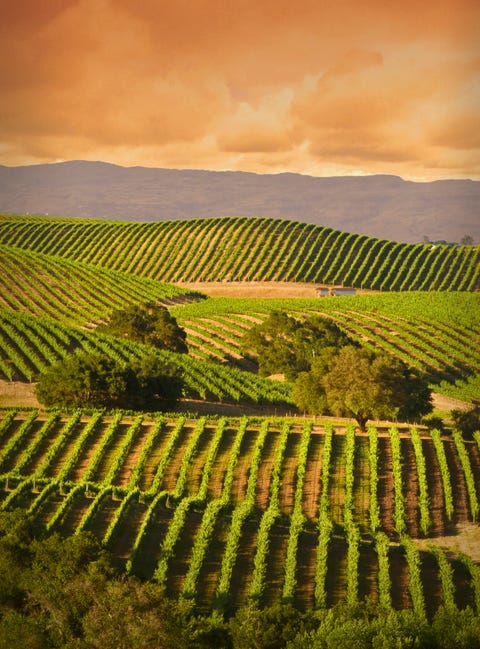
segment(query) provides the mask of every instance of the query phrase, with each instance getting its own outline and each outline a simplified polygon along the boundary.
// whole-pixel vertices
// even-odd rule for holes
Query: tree
[[[91,532],[78,532],[65,538],[58,533],[48,534],[40,522],[29,517],[22,508],[11,512],[0,512],[0,649],[23,647],[30,649],[51,649],[55,647],[86,649],[130,649],[134,647],[144,649],[200,647],[189,640],[188,630],[189,619],[178,614],[178,605],[166,598],[161,587],[151,582],[144,583],[123,574],[115,568],[111,558]],[[196,619],[192,617],[192,629]]]
[[[460,244],[466,246],[470,246],[474,245],[474,240],[472,236],[468,234],[465,234],[460,241]]]
[[[476,431],[480,431],[480,406],[477,405],[467,410],[461,410],[455,409],[451,411],[451,415],[454,422],[454,426],[462,433],[464,437],[471,439]]]
[[[324,388],[322,383],[323,377],[327,370],[328,366],[328,360],[326,359],[318,360],[312,364],[310,371],[299,373],[293,386],[292,395],[293,403],[302,411],[314,414],[319,414],[327,412],[328,405]],[[333,353],[329,359],[333,358]]]
[[[327,319],[316,316],[300,321],[280,311],[274,311],[262,324],[252,327],[245,335],[242,342],[242,348],[246,354],[256,360],[260,374],[265,375],[283,373],[289,380],[293,380],[302,372],[310,371],[312,364],[325,355],[329,357],[333,350],[337,351],[341,347],[352,342],[344,332],[334,323]]]
[[[431,392],[425,380],[417,375],[401,361],[385,354],[375,354],[367,350],[346,346],[334,357],[322,382],[329,408],[338,415],[352,416],[358,423],[361,430],[365,430],[367,419],[385,417],[411,420],[432,411]]]
[[[134,393],[130,395],[131,401],[135,407],[140,409],[149,407],[159,401],[163,401],[166,406],[173,406],[180,397],[183,390],[183,380],[181,374],[181,370],[176,366],[168,362],[156,354],[149,354],[133,361],[130,367],[135,376],[135,380],[136,384]]]
[[[303,615],[290,604],[274,604],[264,608],[258,608],[253,605],[248,605],[238,610],[234,617],[229,620],[229,627],[234,649],[282,649],[288,646],[302,630]]]
[[[37,399],[46,406],[67,407],[98,406],[142,409],[148,407],[171,406],[181,395],[183,384],[179,369],[168,363],[157,355],[150,355],[136,360],[130,364],[121,364],[105,355],[88,353],[81,351],[67,357],[53,365],[40,375],[36,390]]]
[[[142,305],[133,305],[123,309],[113,311],[107,323],[99,325],[97,331],[106,333],[138,342],[151,345],[160,349],[166,349],[181,353],[188,352],[186,341],[186,333],[178,324],[176,320],[165,307],[150,303]]]

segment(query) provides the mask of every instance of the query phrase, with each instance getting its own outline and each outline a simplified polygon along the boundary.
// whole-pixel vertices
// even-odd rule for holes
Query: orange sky
[[[480,178],[480,47],[480,1],[469,0],[253,0],[0,0],[0,125],[0,164],[17,165],[72,159],[99,159],[120,164],[183,168],[234,169],[268,173],[291,171],[321,176],[366,173],[394,173],[413,180],[458,177]]]

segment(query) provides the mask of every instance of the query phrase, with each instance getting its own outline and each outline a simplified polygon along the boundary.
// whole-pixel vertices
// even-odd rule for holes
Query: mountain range
[[[327,177],[315,177],[292,173],[267,174],[233,171],[184,170],[140,167],[123,167],[104,162],[86,161],[68,161],[59,163],[12,167],[0,166],[0,213],[42,214],[140,221],[156,221],[223,216],[254,216],[280,218],[307,222],[355,233],[410,243],[420,242],[426,237],[432,241],[458,242],[467,234],[476,242],[480,241],[480,182],[471,180],[442,180],[431,182],[414,182],[390,175]]]

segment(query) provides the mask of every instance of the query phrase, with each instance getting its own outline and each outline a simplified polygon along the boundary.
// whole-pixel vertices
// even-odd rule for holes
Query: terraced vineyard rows
[[[122,362],[150,354],[155,350],[151,347],[126,341],[115,337],[97,334],[91,331],[73,328],[51,320],[41,319],[9,311],[0,311],[0,379],[31,381],[44,369],[59,359],[78,348],[93,352],[104,353]],[[188,398],[218,401],[275,404],[291,404],[290,395],[288,386],[235,368],[231,368],[208,360],[199,360],[189,355],[157,350],[158,354],[182,370],[185,385],[184,396]]]
[[[257,322],[261,322],[272,309],[281,308],[300,318],[306,315],[319,314],[333,319],[337,324],[363,343],[391,353],[424,372],[435,385],[444,382],[437,390],[446,389],[454,397],[470,399],[478,398],[478,375],[480,371],[480,355],[471,338],[480,338],[480,327],[478,319],[479,301],[477,296],[465,294],[410,293],[399,295],[362,295],[319,300],[239,300],[219,298],[181,308],[174,308],[173,312],[187,332],[187,340],[192,354],[200,358],[209,358],[242,366],[248,366],[242,356],[241,342],[246,330]],[[471,375],[472,383],[454,389],[452,384]],[[255,319],[246,321],[247,314]]]
[[[245,359],[241,349],[242,336],[254,324],[260,322],[274,309],[282,308],[299,317],[315,313],[329,317],[363,343],[383,349],[425,372],[437,390],[459,398],[478,399],[478,377],[480,370],[480,356],[472,340],[480,336],[480,326],[477,318],[479,301],[476,295],[449,293],[408,293],[391,295],[350,296],[319,300],[259,300],[211,299],[170,308],[187,333],[190,356],[168,355],[171,361],[184,367],[189,396],[237,401],[244,398],[257,402],[261,400],[289,401],[287,387],[226,367],[235,365],[246,370],[254,369],[252,363]],[[0,377],[10,380],[33,380],[40,371],[76,348],[101,351],[119,359],[137,357],[152,349],[108,336],[96,334],[95,330],[74,327],[48,317],[31,317],[26,313],[0,308]],[[36,308],[50,312],[40,298]],[[83,311],[78,317],[86,320],[88,311]],[[23,300],[24,293],[11,294]]]
[[[0,245],[0,256],[2,260],[2,273],[0,277],[0,306],[17,311],[28,312],[38,316],[47,315],[65,322],[85,324],[92,321],[97,322],[117,308],[130,304],[153,301],[165,305],[194,300],[198,297],[195,293],[179,287],[130,275],[126,273],[91,266],[77,262],[7,246]]]
[[[439,605],[479,608],[479,568],[468,556],[454,552],[458,532],[478,518],[480,449],[477,442],[416,428],[369,429],[368,434],[356,434],[354,427],[289,420],[166,417],[87,414],[78,410],[68,415],[56,412],[0,412],[0,506],[5,509],[22,507],[50,530],[68,534],[90,529],[131,573],[162,582],[170,596],[192,601],[200,612],[215,610],[228,614],[251,599],[264,604],[289,601],[304,609],[346,601],[353,603],[368,596],[394,608],[413,608],[419,616],[431,614]]]
[[[480,252],[478,247],[422,244],[401,244],[340,232],[314,225],[281,220],[254,218],[193,219],[186,221],[150,223],[132,223],[3,215],[0,221],[0,243],[14,247],[43,253],[165,282],[202,281],[266,280],[335,283],[342,285],[385,290],[413,290],[472,291],[480,287]]]

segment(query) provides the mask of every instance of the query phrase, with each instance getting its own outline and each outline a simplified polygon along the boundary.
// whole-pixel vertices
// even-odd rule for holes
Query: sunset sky
[[[480,178],[480,2],[476,0],[133,0],[0,0],[0,86],[0,164],[17,165],[73,159],[102,160],[124,165],[252,171],[262,173],[297,172],[319,176],[382,173],[394,173],[408,179]]]

